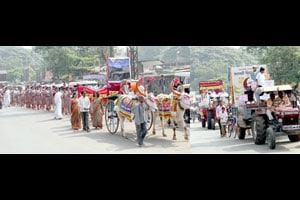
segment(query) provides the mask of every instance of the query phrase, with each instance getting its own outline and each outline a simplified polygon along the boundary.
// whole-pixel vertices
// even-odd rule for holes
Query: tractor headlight
[[[284,122],[283,121],[282,118],[279,118],[278,121],[280,123]]]

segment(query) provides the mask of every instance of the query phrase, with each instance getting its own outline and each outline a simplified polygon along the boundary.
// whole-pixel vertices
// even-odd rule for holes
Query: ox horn
[[[142,91],[141,91],[139,87],[139,83],[137,81],[137,92],[138,94],[143,96],[146,97],[146,94]]]
[[[173,81],[172,81],[169,86],[170,86],[170,90],[173,91],[171,92],[177,96],[181,96],[181,93],[175,90],[174,91],[173,85]]]

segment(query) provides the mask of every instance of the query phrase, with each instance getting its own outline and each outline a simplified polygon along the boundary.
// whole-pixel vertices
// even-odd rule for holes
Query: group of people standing
[[[104,111],[102,99],[99,93],[98,92],[94,92],[92,102],[90,102],[90,98],[86,95],[86,91],[82,91],[79,99],[78,96],[77,92],[74,92],[70,101],[71,123],[73,131],[74,130],[78,130],[82,128],[84,128],[81,130],[85,131],[90,132],[89,119],[89,114],[91,114],[92,126],[96,129],[100,128],[101,130],[103,127],[103,119]]]

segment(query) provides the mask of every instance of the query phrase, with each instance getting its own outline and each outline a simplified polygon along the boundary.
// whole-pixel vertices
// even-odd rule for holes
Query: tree
[[[43,59],[40,55],[36,53],[31,50],[22,48],[23,47],[11,46],[2,46],[4,47],[0,47],[0,70],[7,70],[8,74],[7,75],[7,80],[12,82],[19,81],[27,81],[28,77],[26,78],[25,76],[28,71],[29,66],[33,67],[32,68],[32,73],[30,73],[31,78],[35,78],[36,74],[35,73],[40,70],[44,68],[45,64],[44,60]]]
[[[293,82],[298,83],[298,82],[300,78],[300,51],[299,47],[293,46],[276,46],[272,47],[268,47],[266,51],[264,56],[260,59],[261,63],[264,63],[270,66],[270,77],[274,80],[276,85],[279,84],[290,84]]]
[[[269,69],[271,79],[273,79],[276,85],[281,84],[285,84],[298,83],[300,76],[300,51],[299,47],[295,46],[253,46],[246,48],[248,52],[257,56],[261,64],[267,64],[270,70]]]

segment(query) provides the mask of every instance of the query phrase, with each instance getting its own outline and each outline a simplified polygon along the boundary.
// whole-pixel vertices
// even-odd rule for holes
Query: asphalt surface
[[[172,140],[172,128],[166,128],[167,137],[162,137],[160,125],[157,129],[157,134],[152,136],[152,130],[147,135],[144,141],[145,145],[140,147],[136,144],[135,137],[136,136],[134,124],[126,121],[125,128],[128,138],[127,140],[120,135],[120,130],[115,134],[110,134],[105,127],[99,131],[91,127],[91,132],[88,133],[81,130],[75,132],[71,128],[70,117],[66,116],[61,120],[55,120],[53,112],[37,110],[33,110],[17,107],[10,107],[0,110],[0,153],[3,154],[190,154],[190,143],[184,139],[184,135],[183,130],[178,130],[177,135],[177,140]]]
[[[190,139],[191,151],[192,154],[300,154],[300,142],[290,142],[287,136],[282,136],[276,137],[276,148],[273,150],[269,149],[268,144],[260,145],[255,145],[252,136],[247,134],[244,140],[241,140],[232,136],[229,138],[228,136],[221,138],[219,128],[216,124],[216,130],[210,130],[206,128],[202,128],[201,124],[197,120],[197,122],[191,124],[191,135]]]

